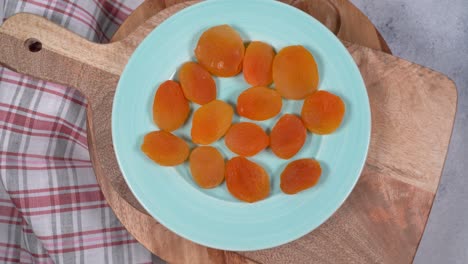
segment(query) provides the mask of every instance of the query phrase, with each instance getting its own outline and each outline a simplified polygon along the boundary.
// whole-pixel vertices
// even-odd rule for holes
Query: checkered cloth
[[[0,67],[0,247],[0,263],[151,263],[152,255],[133,238],[119,222],[105,200],[96,181],[88,151],[86,133],[85,98],[74,89],[31,78]],[[26,12],[41,15],[58,24],[63,26],[92,41],[107,42],[123,21],[143,0],[0,0],[0,16],[2,22],[15,13]]]

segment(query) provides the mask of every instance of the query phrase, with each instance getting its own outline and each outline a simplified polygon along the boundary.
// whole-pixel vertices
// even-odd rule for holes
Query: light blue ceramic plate
[[[132,56],[121,77],[115,97],[112,116],[112,132],[114,145],[121,170],[130,188],[139,201],[152,216],[172,231],[199,244],[224,250],[257,250],[277,246],[294,240],[312,231],[329,218],[340,206],[348,196],[357,182],[365,161],[369,143],[371,126],[369,101],[364,84],[357,67],[349,53],[336,37],[312,17],[290,6],[271,0],[212,0],[195,5],[176,14],[155,29],[141,44]],[[304,148],[294,159],[312,157],[320,161],[323,168],[322,178],[316,187],[294,196],[283,195],[279,187],[279,176],[289,161],[279,160],[269,149],[251,159],[265,167],[271,178],[271,196],[265,200],[254,204],[239,202],[228,193],[225,184],[213,190],[202,190],[192,181],[187,164],[172,168],[161,167],[150,160],[139,150],[145,134],[158,129],[152,121],[152,101],[156,89],[163,81],[176,77],[176,71],[183,62],[194,59],[193,51],[199,37],[204,30],[219,24],[228,24],[237,29],[245,40],[260,40],[271,44],[278,50],[289,45],[303,45],[312,52],[318,63],[321,81],[320,89],[331,91],[344,99],[347,111],[343,124],[337,132],[328,136],[309,135]],[[248,87],[241,75],[235,78],[223,79],[217,78],[218,97],[234,105],[239,94]],[[300,113],[303,101],[284,101],[283,113]],[[174,133],[189,140],[191,124],[190,119],[183,128]],[[223,140],[214,144],[229,159],[235,155],[225,147]],[[278,118],[258,123],[269,132]]]

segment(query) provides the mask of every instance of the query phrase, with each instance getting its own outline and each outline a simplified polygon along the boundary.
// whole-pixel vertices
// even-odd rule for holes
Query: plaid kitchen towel
[[[88,151],[86,133],[85,98],[74,89],[31,78],[0,67],[0,263],[152,263],[152,255],[133,238],[119,222],[106,202],[96,181]],[[41,15],[92,41],[107,42],[118,27],[142,0],[0,0],[0,7],[2,22],[15,13],[26,12]]]

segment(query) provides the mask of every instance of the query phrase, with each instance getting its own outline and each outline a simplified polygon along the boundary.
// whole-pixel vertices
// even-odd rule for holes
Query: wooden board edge
[[[412,263],[413,263],[415,259],[423,238],[431,216],[436,200],[440,187],[440,183],[444,173],[446,167],[448,155],[454,132],[454,128],[456,120],[456,117],[458,113],[458,99],[459,101],[458,93],[458,89],[455,82],[451,78],[436,70],[430,69],[440,74],[450,82],[453,89],[455,100],[455,111],[452,120],[452,124],[451,128],[452,132],[450,135],[449,140],[449,146],[444,158],[444,162],[442,168],[442,173],[438,180],[438,182],[434,197],[432,200],[429,211],[428,216],[424,224],[424,230],[420,237],[416,247],[416,250],[412,258]]]

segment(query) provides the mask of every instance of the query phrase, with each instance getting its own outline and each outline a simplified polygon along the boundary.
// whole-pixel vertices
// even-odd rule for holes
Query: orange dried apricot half
[[[214,80],[210,73],[197,63],[193,62],[186,62],[181,68],[179,72],[179,80],[181,84],[185,97],[189,100],[198,104],[202,105],[216,99],[217,92],[216,89],[216,85]]]
[[[316,185],[320,178],[322,171],[320,163],[313,159],[300,159],[302,160],[297,160],[290,163],[281,174],[280,187],[283,192],[287,194],[295,194],[310,188]]]
[[[141,147],[142,151],[151,159],[155,162],[162,166],[175,166],[183,163],[187,158],[189,154],[189,147],[187,143],[182,139],[168,132],[164,131],[156,131],[148,134],[144,137],[143,143]]]
[[[242,62],[244,57],[245,47],[242,39],[238,32],[228,25],[219,25],[211,28],[205,31],[201,36],[197,44],[195,51],[196,58],[201,65],[214,75],[222,77],[231,77],[237,75],[242,69]]]
[[[183,92],[180,86],[177,82],[169,80],[161,84],[156,92],[154,99],[153,106],[153,119],[157,126],[162,130],[170,132],[175,130],[182,126],[185,122],[188,117],[190,110],[189,103],[185,97]]]
[[[345,112],[345,105],[341,98],[338,96],[326,91],[319,91],[306,98],[304,102],[301,115],[304,123],[308,130],[314,133],[322,135],[333,133],[341,124],[343,120]]]
[[[317,90],[319,81],[319,74],[317,64],[312,54],[307,49],[302,46],[290,46],[281,50],[276,56],[273,63],[273,80],[275,84],[275,87],[284,98],[298,100],[303,99]]]
[[[193,117],[191,133],[192,141],[197,144],[206,145],[210,144],[220,139],[227,131],[231,125],[234,112],[232,107],[228,104],[223,101],[219,100],[214,100],[209,103],[202,106],[194,113]]]
[[[273,79],[272,74],[272,68],[273,60],[275,56],[275,52],[272,46],[263,42],[255,41],[250,43],[246,50],[243,63],[243,70],[244,78],[246,82],[253,86],[266,86],[272,83]]]
[[[282,99],[280,94],[276,91],[272,89],[265,87],[259,86],[250,88],[240,94],[237,101],[237,113],[241,116],[248,118],[252,120],[261,121],[269,119],[277,115],[281,111],[282,105]]]
[[[242,201],[253,203],[267,198],[270,192],[270,186],[269,177],[266,171],[259,165],[243,157],[235,157],[227,162],[225,174],[226,184],[229,191],[234,197]]]
[[[219,185],[223,182],[224,178],[225,168],[225,164],[224,159],[222,155],[216,148],[209,146],[200,146],[193,150],[189,158],[190,169],[192,176],[194,180],[201,188],[210,189],[215,187]]]
[[[280,158],[285,159],[291,158],[298,153],[303,146],[306,140],[307,135],[307,131],[301,119],[294,115],[290,114],[286,114],[278,121],[272,130],[270,134],[270,147],[274,154]]]
[[[264,149],[269,145],[269,137],[261,127],[255,124],[247,122],[241,122],[233,125],[228,131],[225,137],[225,143],[228,148],[235,153],[239,155],[248,157],[253,156],[260,152]]]

